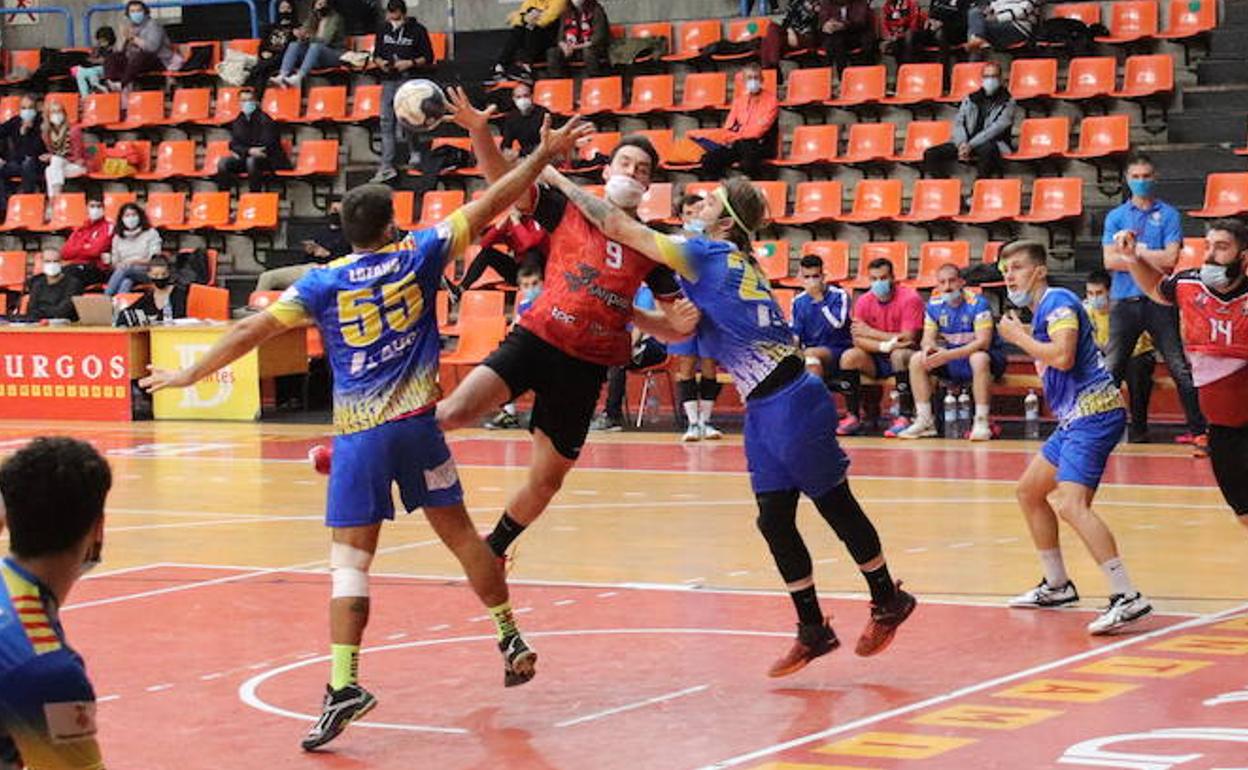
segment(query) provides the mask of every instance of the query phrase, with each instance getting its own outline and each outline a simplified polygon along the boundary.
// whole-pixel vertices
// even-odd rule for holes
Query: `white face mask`
[[[58,112],[53,112],[49,114],[49,122],[54,126],[61,126],[65,121],[65,114]]]
[[[123,224],[126,229],[135,229],[139,227],[140,221],[139,217],[134,214],[126,214],[122,220]]]
[[[645,187],[631,177],[620,175],[613,175],[606,181],[605,192],[608,200],[619,207],[627,209],[634,209],[639,205],[645,192]]]
[[[531,108],[533,103],[531,98],[518,97],[514,99],[515,106],[519,112],[527,114]]]
[[[89,206],[87,214],[89,222],[97,222],[104,218],[104,209],[99,206]]]
[[[989,96],[994,95],[1000,86],[1000,79],[995,77],[985,77],[982,82],[982,86],[985,93]]]
[[[750,78],[745,81],[745,86],[748,93],[754,95],[760,93],[762,89],[762,82],[758,79]]]
[[[54,277],[59,276],[62,272],[62,265],[58,262],[47,262],[42,265],[42,271],[45,276],[50,277]]]

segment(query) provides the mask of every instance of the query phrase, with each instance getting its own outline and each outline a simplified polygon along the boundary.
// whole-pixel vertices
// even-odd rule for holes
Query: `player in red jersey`
[[[437,407],[437,420],[444,431],[475,424],[485,413],[532,390],[535,395],[530,427],[534,447],[527,481],[512,497],[487,542],[500,558],[516,537],[543,512],[576,462],[589,429],[608,367],[628,363],[631,351],[630,322],[645,333],[667,341],[682,338],[693,332],[699,315],[687,300],[676,301],[679,289],[670,270],[656,265],[634,250],[607,238],[556,190],[539,186],[516,206],[530,212],[551,236],[543,291],[502,344]],[[653,145],[642,136],[624,136],[603,172],[607,198],[634,216],[659,161]],[[477,160],[491,183],[510,167],[493,140],[489,126],[490,110],[476,111],[460,89],[449,90],[460,124],[468,127]],[[632,299],[643,281],[649,284],[659,302],[660,311],[635,310]],[[469,113],[477,117],[467,125],[462,117]]]
[[[1202,411],[1209,422],[1209,451],[1213,470],[1221,491],[1242,525],[1248,527],[1248,310],[1248,225],[1233,219],[1219,219],[1206,226],[1207,259],[1201,268],[1182,271],[1167,277],[1147,263],[1133,258],[1128,263],[1133,279],[1157,302],[1178,305],[1184,346],[1189,357]],[[1133,255],[1134,244],[1128,244]]]

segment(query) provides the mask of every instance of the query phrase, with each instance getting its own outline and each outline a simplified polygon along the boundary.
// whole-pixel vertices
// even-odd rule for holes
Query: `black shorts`
[[[1226,501],[1237,516],[1248,516],[1248,426],[1242,426],[1237,428],[1211,424],[1208,429],[1210,459],[1215,478]]]
[[[606,378],[607,366],[587,362],[565,353],[526,329],[516,326],[483,364],[504,379],[514,400],[531,389],[535,396],[530,429],[540,428],[550,439],[560,455],[572,460],[578,458],[593,418],[602,385]]]

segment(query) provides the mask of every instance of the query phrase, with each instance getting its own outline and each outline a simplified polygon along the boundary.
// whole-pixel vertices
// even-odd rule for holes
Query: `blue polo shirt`
[[[1171,244],[1182,242],[1182,234],[1180,214],[1174,207],[1155,198],[1150,208],[1146,210],[1139,209],[1129,200],[1109,212],[1105,220],[1102,245],[1113,244],[1115,234],[1122,230],[1130,230],[1135,233],[1137,241],[1150,249],[1162,249]],[[1112,281],[1110,297],[1113,302],[1145,295],[1127,271],[1111,271]]]

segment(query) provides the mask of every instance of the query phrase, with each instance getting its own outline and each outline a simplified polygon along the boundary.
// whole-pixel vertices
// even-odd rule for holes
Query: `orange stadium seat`
[[[672,216],[673,208],[673,185],[669,183],[652,183],[643,196],[638,209],[638,217],[645,223],[667,220]]]
[[[29,231],[36,231],[44,224],[45,196],[40,193],[16,194],[9,197],[4,224],[0,226],[0,232]]]
[[[787,225],[803,225],[835,221],[841,215],[843,190],[840,181],[809,181],[796,184],[793,214],[789,216],[776,215],[773,220],[778,224]]]
[[[966,241],[929,242],[921,243],[917,275],[908,282],[916,288],[928,289],[936,285],[937,271],[946,264],[954,264],[960,269],[968,267],[970,262],[970,244]]]
[[[1067,153],[1067,157],[1084,160],[1126,154],[1129,150],[1130,118],[1124,114],[1088,117],[1080,123],[1079,145],[1076,150]]]
[[[1174,62],[1172,57],[1167,54],[1133,56],[1126,58],[1122,88],[1112,94],[1115,98],[1138,99],[1156,96],[1167,96],[1174,91]]]
[[[275,230],[278,224],[279,195],[275,192],[246,192],[239,197],[234,220],[228,223],[215,225],[217,230],[232,232],[241,232],[257,230]]]
[[[1159,19],[1159,10],[1156,0],[1115,0],[1110,6],[1110,16],[1108,25],[1109,35],[1096,37],[1097,42],[1110,44],[1129,43],[1153,38],[1158,33]]]
[[[218,165],[221,160],[232,155],[228,140],[215,140],[207,142],[201,167],[196,171],[195,176],[199,178],[207,178],[216,175],[218,171]]]
[[[960,214],[962,185],[961,179],[920,179],[915,181],[911,201],[910,209],[907,213],[896,217],[896,221],[913,224],[923,224],[950,220]]]
[[[450,336],[461,334],[464,327],[470,327],[478,323],[492,319],[504,319],[505,298],[504,292],[487,289],[471,289],[463,293],[458,304],[458,316],[455,324],[449,327],[446,332]]]
[[[567,79],[546,79],[537,81],[533,88],[533,101],[556,115],[570,115],[574,113],[574,81],[568,77]]]
[[[786,182],[780,181],[755,181],[754,186],[762,193],[767,205],[767,217],[772,218],[783,215],[786,211],[788,186]]]
[[[754,256],[769,282],[777,282],[787,279],[792,276],[790,264],[790,243],[786,240],[769,240],[752,242]]]
[[[461,190],[431,190],[424,194],[422,201],[420,220],[415,224],[418,229],[432,226],[442,221],[457,209],[465,204],[465,193]]]
[[[794,70],[788,75],[785,99],[780,102],[780,107],[795,108],[824,103],[832,97],[833,73],[830,67],[799,69]]]
[[[835,123],[821,125],[800,125],[794,128],[788,154],[771,161],[772,165],[784,167],[797,167],[810,166],[836,162],[838,154],[839,128]]]
[[[117,93],[98,93],[88,95],[83,103],[82,114],[79,127],[85,129],[106,127],[121,120],[121,95]]]
[[[9,95],[5,96],[0,96],[0,123],[6,122],[18,114],[20,107],[20,96],[16,95]]]
[[[26,280],[28,255],[26,251],[0,251],[0,289],[11,291],[20,291],[24,289]]]
[[[895,124],[891,122],[873,123],[856,122],[850,126],[847,138],[846,150],[839,162],[847,164],[874,164],[888,161],[894,155],[895,143]]]
[[[1190,269],[1199,269],[1206,259],[1207,253],[1207,241],[1203,238],[1184,238],[1175,268],[1175,272]]]
[[[190,284],[188,292],[186,313],[189,318],[223,321],[229,320],[229,290],[222,288],[218,288],[200,284]]]
[[[1101,19],[1101,8],[1098,2],[1082,2],[1080,3],[1065,3],[1051,6],[1051,18],[1075,19],[1089,26],[1100,23]]]
[[[1069,148],[1069,118],[1063,117],[1054,118],[1028,118],[1023,121],[1020,131],[1017,150],[1003,155],[1004,159],[1016,161],[1037,161],[1065,155]]]
[[[45,95],[45,104],[59,103],[62,107],[71,123],[77,123],[79,118],[80,98],[78,92],[51,92]]]
[[[293,169],[277,171],[277,176],[288,178],[302,178],[316,176],[336,175],[339,170],[339,141],[335,139],[325,139],[321,140],[303,140],[297,146],[297,158]]]
[[[381,109],[381,98],[383,86],[379,84],[356,84],[353,90],[352,97],[352,109],[347,119],[347,123],[368,124],[379,121]]]
[[[870,263],[879,258],[887,259],[892,265],[894,278],[899,281],[905,281],[908,277],[908,244],[904,242],[894,241],[890,242],[869,242],[859,245],[857,276],[846,285],[850,288],[865,289],[870,285],[869,268]]]
[[[674,111],[682,113],[693,113],[711,111],[724,111],[730,108],[727,99],[727,74],[723,72],[702,72],[685,75],[682,85],[682,96]]]
[[[1248,212],[1248,173],[1212,173],[1206,177],[1204,204],[1200,210],[1187,212],[1190,216],[1204,218],[1238,217]]]
[[[186,206],[187,194],[183,192],[152,191],[147,194],[145,210],[151,225],[158,229],[177,229],[186,223]]]
[[[156,149],[156,159],[153,170],[136,174],[134,178],[145,181],[162,181],[175,178],[196,176],[196,145],[194,140],[186,140],[169,140],[161,142]]]
[[[416,221],[414,217],[414,192],[410,190],[398,190],[393,194],[394,218],[396,226],[403,230],[412,230],[416,228]]]
[[[212,116],[206,120],[196,121],[197,124],[209,126],[221,126],[231,122],[240,114],[239,93],[240,89],[236,87],[218,87],[215,91]]]
[[[347,119],[347,86],[316,86],[309,89],[304,113],[294,121],[299,123],[342,122]]]
[[[851,212],[841,215],[841,221],[854,224],[866,224],[893,220],[901,214],[902,183],[901,179],[863,179],[855,186],[853,203]]]
[[[58,194],[52,198],[50,203],[51,215],[47,222],[31,229],[37,232],[49,233],[58,232],[65,232],[75,229],[85,223],[87,219],[86,193],[76,192]]]
[[[961,223],[984,225],[1013,220],[1021,214],[1022,179],[1013,179],[977,179],[973,187],[970,208],[968,214],[956,216],[954,220]]]
[[[225,41],[226,49],[236,51],[253,56],[258,56],[260,51],[261,44],[261,40],[257,38],[250,38],[248,39],[236,39]]]
[[[828,106],[848,108],[875,105],[885,98],[886,72],[884,65],[875,65],[871,66],[848,66],[841,75],[839,94],[837,98],[824,102]]]
[[[174,91],[169,116],[162,121],[162,125],[175,126],[203,123],[209,121],[212,102],[212,93],[210,88],[179,88]]]
[[[733,43],[746,43],[758,40],[765,36],[771,21],[765,17],[757,17],[753,18],[742,18],[729,21],[725,39]],[[716,61],[734,61],[755,57],[754,51],[725,54],[721,53],[713,54],[711,58]]]
[[[633,79],[630,104],[619,111],[620,114],[641,115],[670,111],[675,106],[675,83],[674,76],[670,74],[639,76]]]
[[[1115,57],[1079,57],[1071,60],[1067,72],[1066,88],[1055,94],[1057,98],[1067,100],[1079,100],[1100,98],[1109,96],[1116,88],[1117,65]]]
[[[1028,213],[1015,217],[1016,221],[1031,224],[1045,224],[1080,218],[1083,213],[1082,197],[1083,187],[1083,179],[1070,177],[1054,178],[1037,178],[1033,184],[1030,208]]]
[[[910,121],[907,126],[902,152],[891,157],[890,160],[906,163],[918,163],[922,161],[925,151],[931,147],[952,141],[952,121]]]
[[[618,113],[623,107],[623,85],[621,76],[602,77],[585,79],[581,84],[579,112],[586,116],[593,116]]]
[[[1217,3],[1210,0],[1170,0],[1168,7],[1168,21],[1165,29],[1154,36],[1160,39],[1180,41],[1195,37],[1212,31],[1217,26]]]
[[[224,191],[204,192],[200,191],[193,194],[190,200],[188,216],[181,225],[166,225],[167,229],[175,231],[212,230],[229,223],[230,207],[230,193]]]
[[[1058,71],[1056,59],[1016,59],[1010,64],[1009,79],[1009,92],[1019,102],[1053,97],[1057,90],[1057,77]]]
[[[125,131],[160,125],[165,122],[164,109],[164,102],[165,96],[163,91],[133,91],[127,96],[124,120],[108,124],[104,127],[112,131]]]
[[[302,91],[298,88],[269,88],[265,90],[261,102],[261,109],[275,121],[280,123],[295,122],[299,119]]]
[[[950,80],[950,91],[938,101],[946,103],[960,103],[964,98],[982,87],[982,72],[986,62],[960,62],[954,65]]]
[[[800,256],[817,255],[824,261],[824,271],[828,280],[839,283],[849,279],[849,244],[844,241],[820,241],[813,240],[803,243]]]
[[[702,49],[709,45],[722,39],[721,21],[718,19],[678,22],[673,37],[673,53],[663,56],[662,60],[671,62],[688,61],[702,56]]]
[[[121,207],[127,203],[138,203],[138,197],[136,193],[131,191],[105,191],[103,197],[103,202],[105,213],[105,219],[111,222],[115,222]]]
[[[944,72],[942,65],[937,63],[925,63],[919,64],[911,63],[902,65],[898,68],[894,95],[881,100],[884,104],[900,106],[920,105],[940,101],[942,94]]]

